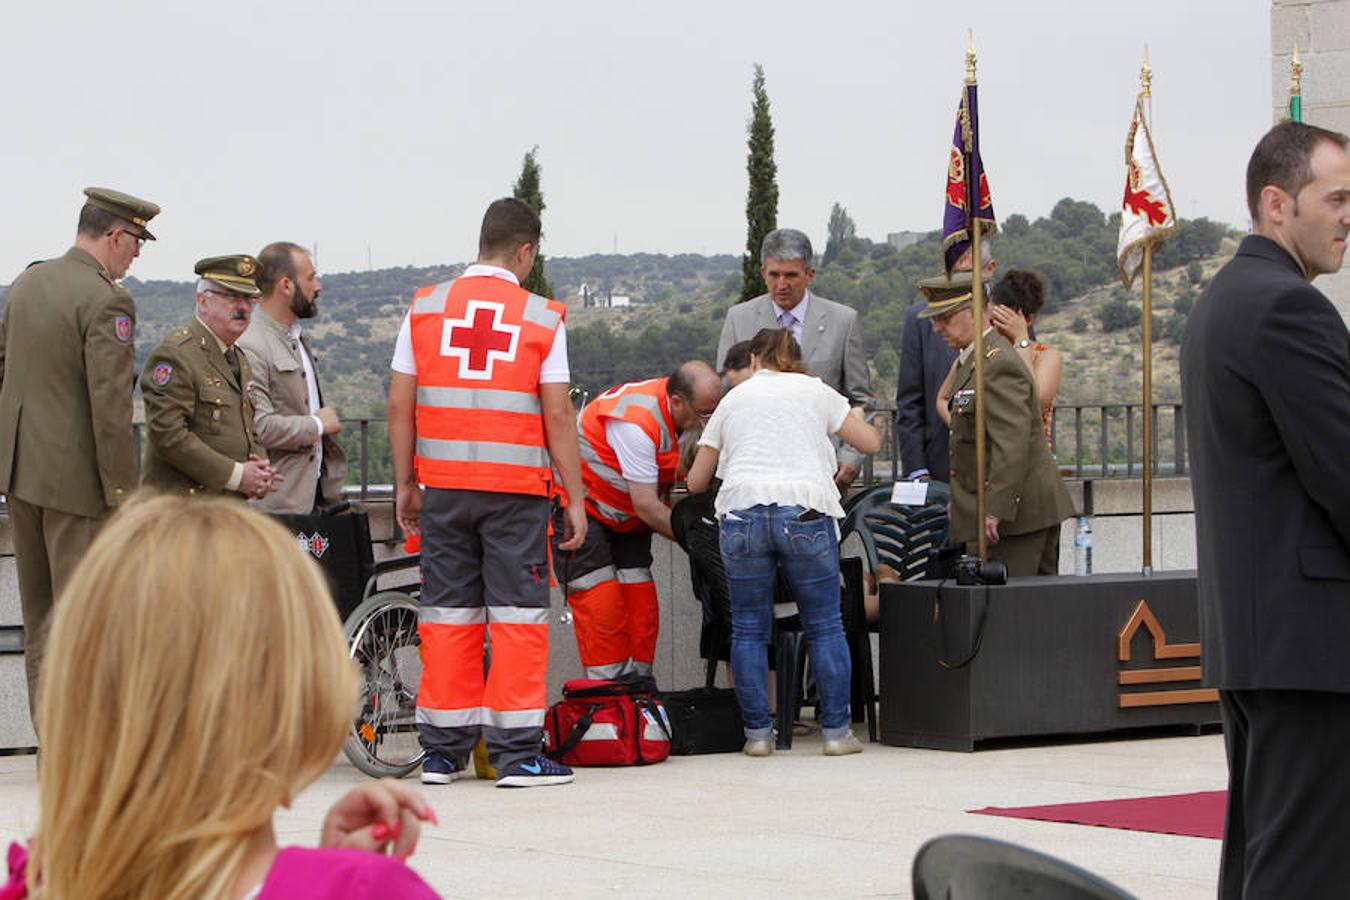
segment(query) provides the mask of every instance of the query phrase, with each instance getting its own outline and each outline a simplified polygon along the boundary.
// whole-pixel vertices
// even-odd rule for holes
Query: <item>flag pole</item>
[[[968,156],[966,168],[967,209],[971,212],[969,220],[972,231],[972,302],[975,333],[974,344],[976,479],[978,554],[982,561],[988,558],[988,542],[986,528],[987,509],[986,476],[987,471],[984,360],[982,227],[977,215],[979,207],[981,188],[972,174]],[[973,31],[969,31],[966,58],[966,86],[976,85],[976,56],[973,41]]]
[[[1288,107],[1290,121],[1302,123],[1302,108],[1301,83],[1303,68],[1300,58],[1298,44],[1295,40],[1290,68],[1291,72],[1290,96]]]
[[[1143,524],[1142,539],[1142,574],[1146,577],[1152,575],[1153,426],[1152,354],[1152,267],[1153,243],[1150,239],[1144,246],[1142,263],[1143,285],[1142,333],[1143,343],[1142,378],[1143,410],[1143,438],[1142,515]],[[1148,58],[1147,46],[1145,46],[1143,65],[1141,69],[1141,97],[1145,100],[1148,113],[1151,120],[1151,88],[1152,72]]]

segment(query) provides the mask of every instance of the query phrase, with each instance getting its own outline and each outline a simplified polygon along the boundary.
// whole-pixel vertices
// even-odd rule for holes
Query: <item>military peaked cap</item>
[[[88,204],[107,211],[140,227],[146,239],[155,240],[155,236],[145,229],[149,221],[159,214],[160,208],[157,204],[111,189],[95,187],[89,187],[84,190]]]

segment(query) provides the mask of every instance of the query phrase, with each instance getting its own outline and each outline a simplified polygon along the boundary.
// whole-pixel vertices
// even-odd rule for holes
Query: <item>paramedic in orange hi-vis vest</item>
[[[585,406],[579,420],[581,465],[588,528],[584,542],[573,554],[555,533],[554,568],[572,609],[580,659],[590,678],[616,678],[629,675],[651,676],[659,625],[657,593],[651,574],[651,539],[653,531],[673,540],[667,495],[678,474],[680,456],[679,435],[708,421],[724,393],[721,378],[704,361],[685,362],[669,377],[630,383],[611,388]]]
[[[583,495],[574,412],[570,399],[563,304],[533,294],[519,286],[537,258],[540,218],[524,202],[509,198],[492,202],[483,218],[477,262],[455,280],[418,289],[396,344],[388,410],[390,444],[395,464],[397,520],[406,533],[421,536],[422,587],[419,620],[423,665],[415,718],[424,750],[422,783],[445,784],[455,779],[481,734],[502,788],[571,783],[573,771],[541,754],[545,710],[549,607],[548,530],[555,471],[569,497]],[[563,511],[559,548],[580,547],[588,527],[580,503]],[[484,676],[484,635],[491,644],[491,670]]]

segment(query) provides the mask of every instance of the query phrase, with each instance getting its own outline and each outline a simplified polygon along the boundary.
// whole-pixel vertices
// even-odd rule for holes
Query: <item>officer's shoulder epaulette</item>
[[[166,340],[175,345],[182,345],[189,342],[192,337],[192,331],[188,328],[185,327],[176,329],[169,334]]]
[[[47,261],[45,260],[34,260],[28,264],[25,268],[31,268],[40,264]]]

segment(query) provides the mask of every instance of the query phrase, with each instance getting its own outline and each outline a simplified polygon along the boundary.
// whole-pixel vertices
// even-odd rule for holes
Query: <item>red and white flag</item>
[[[1177,228],[1175,209],[1168,187],[1158,165],[1144,109],[1144,98],[1141,94],[1137,99],[1126,143],[1127,176],[1122,207],[1118,247],[1118,258],[1121,280],[1129,288],[1142,264],[1143,251],[1146,246],[1156,246]]]

